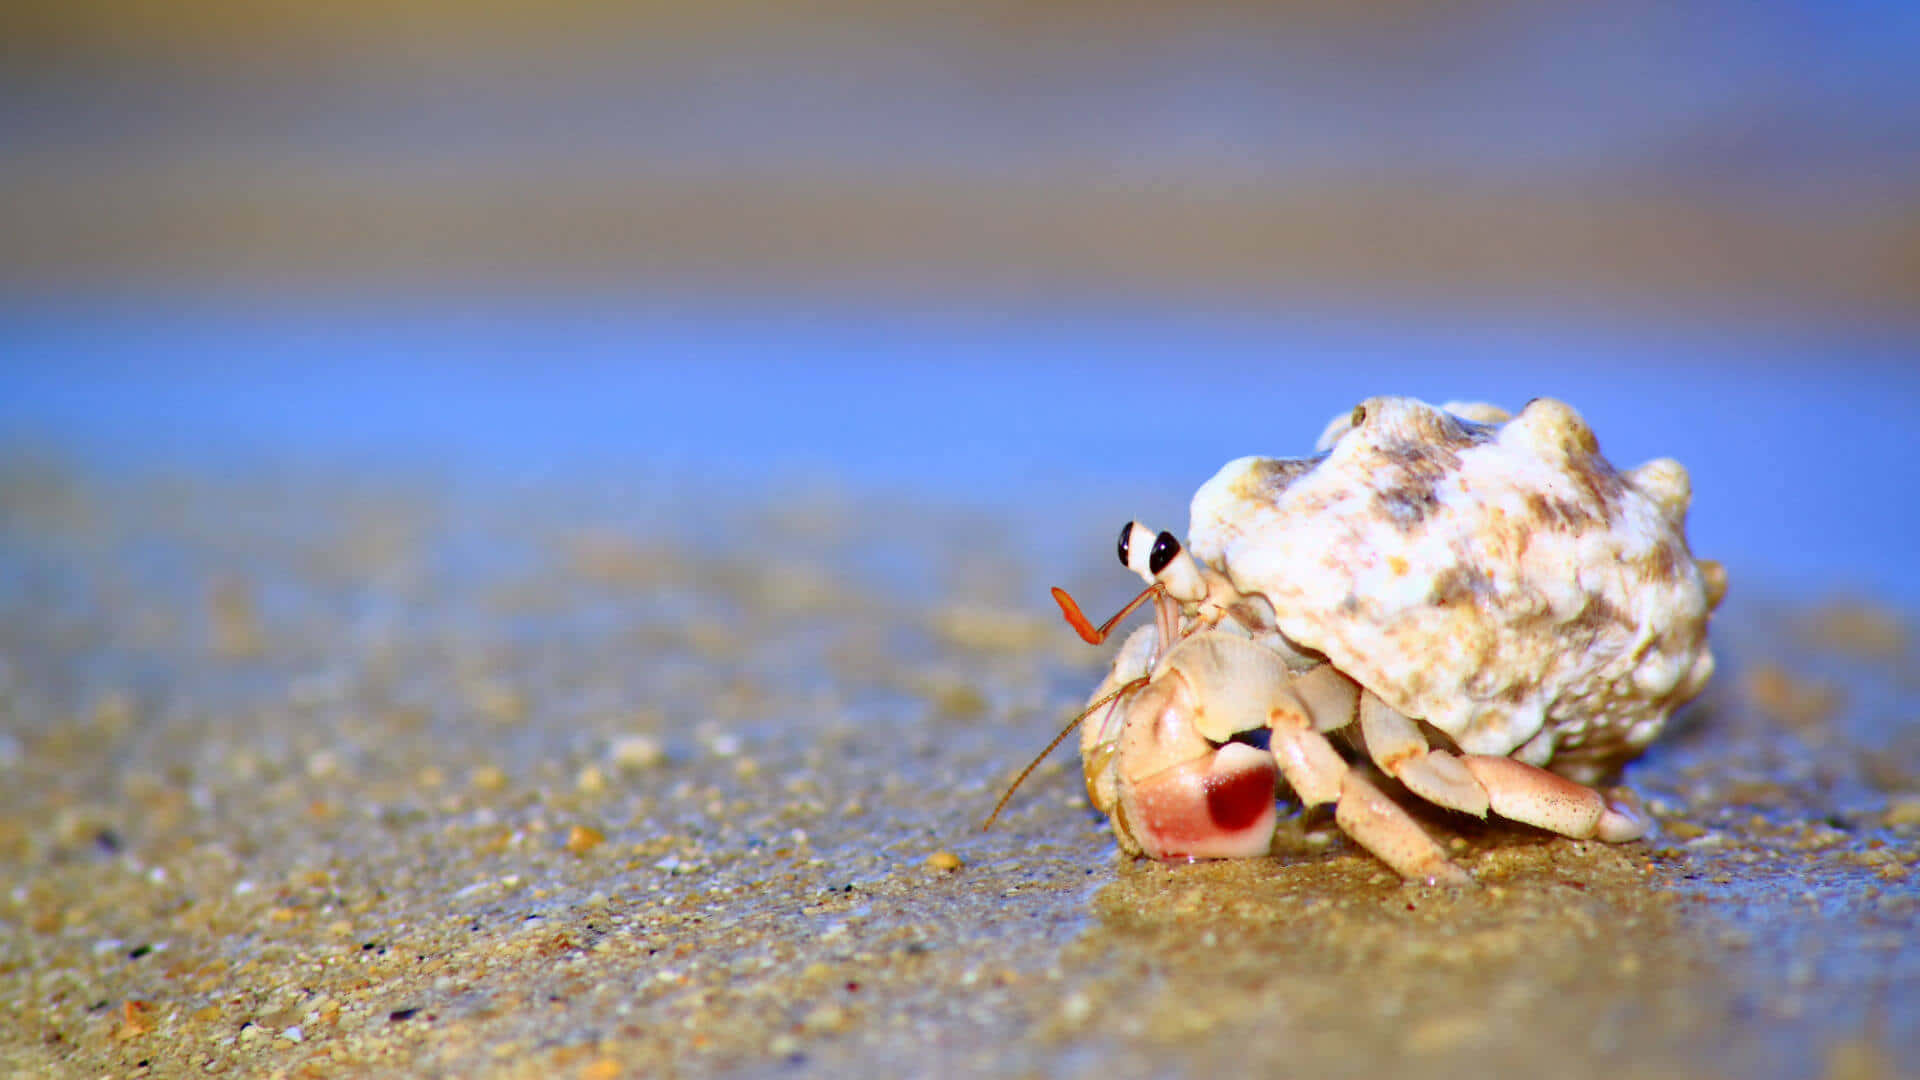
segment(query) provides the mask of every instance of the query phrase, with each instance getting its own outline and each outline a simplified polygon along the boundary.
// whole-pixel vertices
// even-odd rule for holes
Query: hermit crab
[[[1369,398],[1326,428],[1312,457],[1239,459],[1224,466],[1194,496],[1188,545],[1131,521],[1120,533],[1119,557],[1148,587],[1106,625],[1094,628],[1062,589],[1054,595],[1082,638],[1097,644],[1133,608],[1151,602],[1156,619],[1127,637],[1083,716],[1081,747],[1087,789],[1126,852],[1162,859],[1264,855],[1274,831],[1279,780],[1307,807],[1331,804],[1340,829],[1406,878],[1459,885],[1470,880],[1400,805],[1327,737],[1333,732],[1414,797],[1479,818],[1490,813],[1573,837],[1622,842],[1643,836],[1649,825],[1630,800],[1610,800],[1590,786],[1641,750],[1713,674],[1706,624],[1727,586],[1720,564],[1692,558],[1683,530],[1691,495],[1686,469],[1667,458],[1621,472],[1605,461],[1586,422],[1566,404],[1541,397],[1513,415],[1492,406]]]

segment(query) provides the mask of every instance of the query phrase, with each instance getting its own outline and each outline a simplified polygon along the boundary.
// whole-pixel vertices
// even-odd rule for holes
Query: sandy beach
[[[628,517],[668,509],[479,486],[451,493],[310,474],[259,481],[181,474],[137,483],[23,460],[0,487],[0,1015],[0,1063],[19,1076],[1177,1075],[1229,1068],[1334,1075],[1543,1071],[1569,1076],[1896,1077],[1911,1068],[1919,1026],[1920,741],[1905,616],[1870,606],[1734,594],[1715,625],[1723,671],[1627,779],[1660,821],[1651,840],[1612,848],[1431,812],[1423,818],[1483,884],[1463,894],[1403,885],[1316,815],[1288,817],[1270,859],[1168,866],[1120,858],[1064,750],[1038,771],[991,833],[977,827],[1005,783],[1098,678],[1103,658],[1053,621],[1014,564],[1019,532],[982,544],[959,512],[854,498],[729,506],[729,542],[634,534]],[[868,523],[883,521],[944,571],[920,592],[877,588]]]

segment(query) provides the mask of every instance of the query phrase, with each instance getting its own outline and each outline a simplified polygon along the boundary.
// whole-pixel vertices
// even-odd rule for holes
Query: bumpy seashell
[[[1698,694],[1713,670],[1707,619],[1725,589],[1724,571],[1715,563],[1695,561],[1683,533],[1691,489],[1684,467],[1665,458],[1622,473],[1602,458],[1594,433],[1573,408],[1552,399],[1535,399],[1513,417],[1488,404],[1452,404],[1440,409],[1406,397],[1368,399],[1327,426],[1318,456],[1301,459],[1241,458],[1222,468],[1193,498],[1189,547],[1243,592],[1265,596],[1289,642],[1325,657],[1395,709],[1439,728],[1469,753],[1513,756],[1578,776],[1599,774],[1651,742],[1675,707]]]

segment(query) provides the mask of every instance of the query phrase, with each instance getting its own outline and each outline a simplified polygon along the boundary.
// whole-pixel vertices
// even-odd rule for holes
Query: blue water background
[[[1519,403],[1538,395],[1562,397],[1585,413],[1617,465],[1672,455],[1691,469],[1696,496],[1689,526],[1695,551],[1727,561],[1739,583],[1793,596],[1849,589],[1910,608],[1920,603],[1919,437],[1920,373],[1912,341],[1865,332],[1591,325],[1355,312],[1276,315],[1089,307],[1020,312],[871,310],[760,300],[569,299],[336,301],[177,297],[17,304],[0,310],[0,454],[53,456],[110,475],[171,468],[249,475],[286,469],[550,486],[680,484],[726,500],[826,484],[966,508],[1042,530],[1055,510],[1182,527],[1187,495],[1222,463],[1241,454],[1305,454],[1327,419],[1375,393]]]

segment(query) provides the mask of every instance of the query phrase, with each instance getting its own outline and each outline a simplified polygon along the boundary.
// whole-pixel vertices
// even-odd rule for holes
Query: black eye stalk
[[[1157,577],[1182,552],[1181,544],[1175,536],[1167,531],[1162,531],[1154,539],[1153,545],[1148,555],[1147,573]],[[1130,521],[1120,531],[1117,546],[1117,553],[1120,563],[1130,569],[1137,569],[1131,561],[1131,542],[1135,531],[1139,530],[1144,537],[1145,531],[1138,522]]]
[[[1159,575],[1181,551],[1181,544],[1170,532],[1162,531],[1158,535],[1149,556],[1149,571],[1155,575]]]

